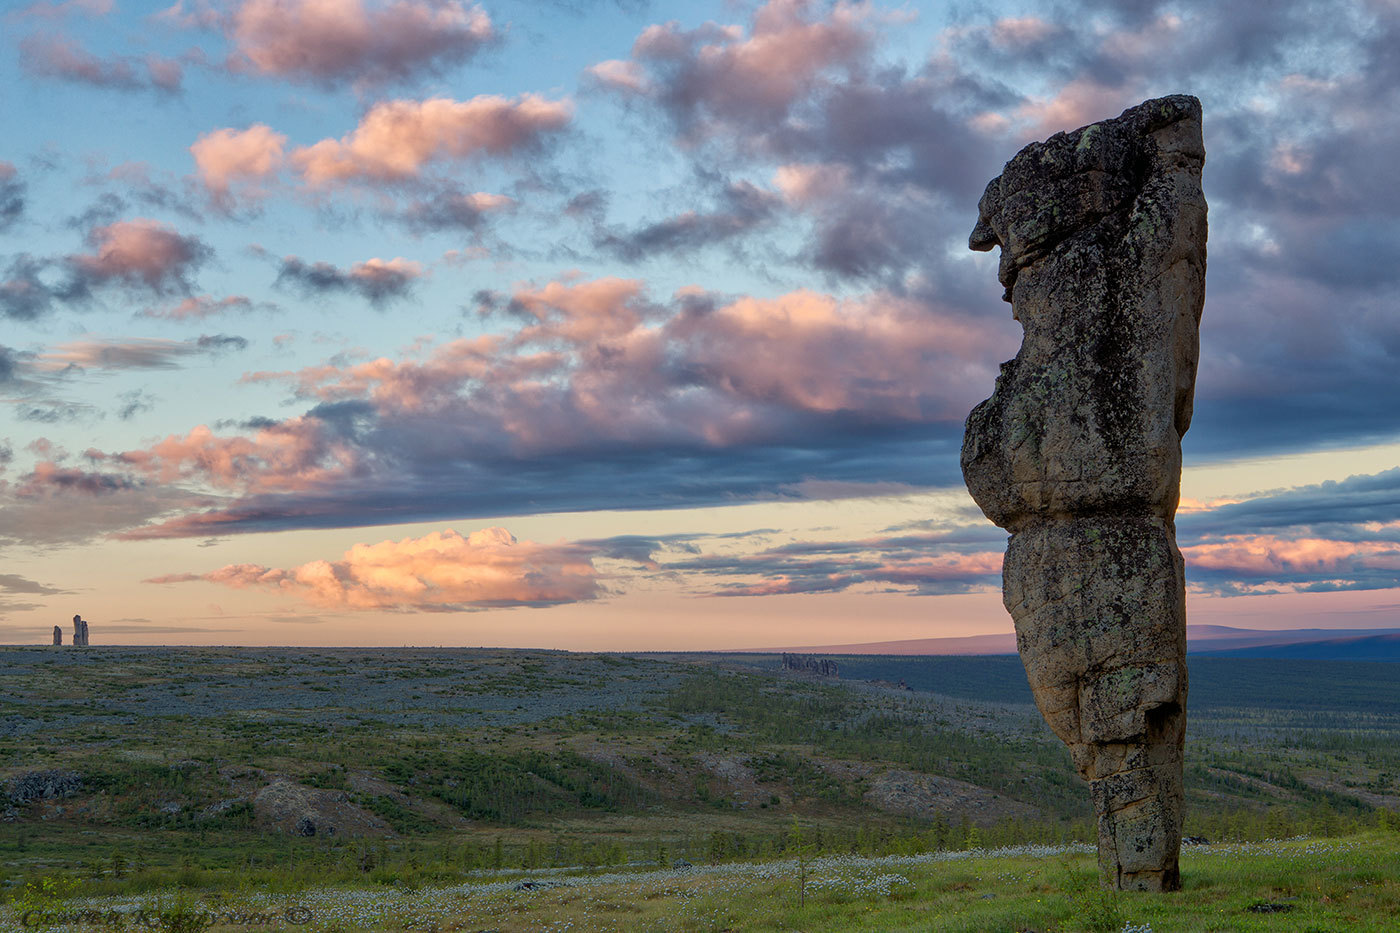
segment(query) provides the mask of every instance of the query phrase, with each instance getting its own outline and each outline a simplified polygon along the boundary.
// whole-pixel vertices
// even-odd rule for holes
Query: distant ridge
[[[1382,634],[1373,634],[1357,637],[1334,638],[1297,643],[1280,643],[1223,649],[1201,650],[1198,654],[1213,657],[1371,661],[1400,661],[1400,633],[1389,631]]]
[[[1400,629],[1320,629],[1264,630],[1202,624],[1187,626],[1188,650],[1191,654],[1249,657],[1310,658],[1345,660],[1400,660]],[[998,633],[985,635],[812,646],[791,646],[731,650],[744,653],[863,654],[896,655],[987,655],[1016,653],[1014,633]]]

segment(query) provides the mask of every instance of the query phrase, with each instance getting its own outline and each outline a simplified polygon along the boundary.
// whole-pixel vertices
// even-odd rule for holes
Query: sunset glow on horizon
[[[1187,561],[1189,622],[1253,629],[1400,627],[1400,189],[1389,176],[1400,126],[1400,7],[1382,2],[1240,8],[1207,3],[908,5],[836,2],[545,4],[457,0],[183,0],[164,7],[111,0],[42,0],[0,12],[4,139],[0,176],[0,644],[43,644],[81,612],[95,645],[450,645],[612,650],[697,650],[861,643],[1010,632],[999,583],[1006,534],[985,520],[963,488],[957,461],[964,419],[1020,342],[990,255],[966,249],[983,186],[1022,145],[1167,93],[1193,93],[1204,103],[1210,255],[1194,422],[1187,436],[1178,539]]]

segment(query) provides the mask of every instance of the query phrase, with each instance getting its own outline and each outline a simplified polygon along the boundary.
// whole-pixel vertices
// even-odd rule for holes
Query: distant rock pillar
[[[1200,184],[1204,155],[1200,103],[1195,97],[1173,96],[1145,102],[1117,117],[1025,146],[987,187],[969,245],[977,251],[1001,246],[999,278],[1025,334],[1016,358],[1002,365],[993,395],[974,409],[967,421],[961,464],[969,490],[986,515],[1011,533],[1003,569],[1003,600],[1015,623],[1018,647],[1038,706],[1089,784],[1098,819],[1099,860],[1104,884],[1119,889],[1176,890],[1183,807],[1182,766],[1187,685],[1183,562],[1175,541],[1182,440],[1191,418],[1206,264],[1206,205]]]
[[[62,628],[58,625],[53,626],[53,640],[52,644],[55,646],[62,646]]]
[[[77,646],[86,646],[89,644],[88,639],[88,623],[82,619],[80,615],[74,615],[73,620],[74,632],[72,645]]]

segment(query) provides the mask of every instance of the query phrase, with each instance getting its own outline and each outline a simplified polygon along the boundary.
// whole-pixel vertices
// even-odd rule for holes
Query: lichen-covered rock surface
[[[1179,95],[1148,101],[1109,120],[1025,146],[986,187],[969,245],[979,251],[1001,246],[999,278],[1025,333],[1017,358],[1004,364],[993,395],[974,409],[967,423],[961,463],[969,491],[987,516],[1012,533],[1003,569],[1004,601],[1016,624],[1018,647],[1038,705],[1086,778],[1098,816],[1100,861],[1105,883],[1118,889],[1178,889],[1186,693],[1184,577],[1173,522],[1179,496],[1182,435],[1190,424],[1205,276],[1206,206],[1200,183],[1204,154],[1199,100]]]

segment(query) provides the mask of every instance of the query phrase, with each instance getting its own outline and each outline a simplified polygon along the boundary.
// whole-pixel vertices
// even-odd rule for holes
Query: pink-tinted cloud
[[[519,541],[502,527],[489,527],[464,537],[453,530],[431,533],[420,538],[355,545],[338,561],[316,561],[286,570],[248,564],[230,565],[205,574],[179,574],[153,578],[148,583],[171,583],[203,580],[237,588],[269,589],[282,592],[323,607],[364,610],[401,609],[446,611],[488,607],[547,606],[595,599],[601,592],[591,550],[574,544],[543,544]]]
[[[245,296],[228,296],[216,299],[209,295],[198,295],[184,298],[175,305],[162,308],[149,308],[142,312],[142,316],[147,317],[181,321],[201,320],[216,315],[236,311],[246,311],[252,308],[253,302]]]
[[[1060,31],[1057,25],[1035,16],[1001,18],[991,26],[989,38],[992,43],[1004,49],[1019,49],[1041,42]]]
[[[596,82],[610,89],[627,92],[644,93],[650,89],[644,71],[637,62],[622,60],[606,60],[595,64],[586,69],[586,73]]]
[[[1052,97],[1030,99],[1015,110],[1015,118],[1026,127],[1024,135],[1028,138],[1042,138],[1057,132],[1074,129],[1103,118],[1107,114],[1114,114],[1141,100],[1141,93],[1135,89],[1121,86],[1104,84],[1092,78],[1085,77],[1072,80],[1057,90]]]
[[[998,346],[997,332],[979,321],[936,311],[917,301],[881,294],[861,300],[840,301],[828,295],[802,290],[771,299],[740,298],[706,315],[677,317],[669,327],[685,349],[685,360],[709,382],[751,402],[774,401],[808,412],[866,412],[909,421],[938,420],[960,416],[964,400],[959,386],[989,382],[991,357]]]
[[[567,101],[552,101],[535,94],[525,94],[513,100],[493,95],[482,95],[463,102],[441,97],[423,101],[393,100],[374,105],[351,134],[338,140],[327,139],[292,152],[291,159],[306,182],[320,186],[351,182],[400,182],[412,180],[431,162],[460,161],[485,155],[502,156],[538,145],[546,135],[564,129],[572,119],[572,105]]]
[[[130,534],[142,538],[214,533],[222,526],[318,512],[340,497],[392,496],[408,509],[421,496],[500,488],[503,464],[535,465],[590,458],[719,457],[727,450],[766,450],[846,428],[872,436],[960,423],[974,399],[972,387],[992,382],[1003,347],[1000,321],[977,320],[906,297],[877,293],[847,301],[805,290],[765,299],[725,299],[696,288],[683,289],[668,303],[653,302],[639,280],[607,278],[526,285],[485,300],[499,321],[516,324],[515,330],[442,344],[419,343],[397,360],[386,357],[349,363],[337,360],[291,372],[256,372],[243,377],[250,383],[282,383],[314,405],[305,416],[259,426],[250,434],[217,435],[207,428],[120,455],[133,473],[147,479],[231,492],[238,502],[218,514],[180,517]],[[788,469],[779,482],[790,485],[805,476]],[[504,481],[513,487],[529,473],[517,471]]]
[[[32,471],[21,479],[14,492],[18,499],[36,499],[51,495],[74,494],[89,496],[101,496],[136,488],[139,484],[129,476],[62,466],[50,460],[36,462]]]
[[[647,27],[635,41],[632,58],[661,73],[653,80],[611,61],[595,67],[594,76],[616,87],[636,92],[651,86],[690,135],[703,134],[706,123],[769,124],[784,119],[796,102],[812,91],[823,74],[834,68],[851,66],[863,58],[874,39],[867,24],[868,7],[841,2],[834,5],[825,17],[812,15],[813,5],[805,0],[771,0],[756,12],[747,37],[741,27],[710,23],[689,32],[674,22]]]
[[[542,341],[557,338],[576,344],[587,344],[605,338],[617,338],[629,334],[641,324],[648,310],[642,298],[644,285],[640,280],[610,277],[586,282],[568,283],[553,281],[541,287],[522,287],[511,296],[511,308],[534,318],[537,323],[522,330],[517,338],[523,341]]]
[[[24,7],[14,14],[17,18],[58,19],[73,15],[83,15],[91,17],[102,17],[111,13],[114,8],[113,0],[39,0]]]
[[[200,179],[218,204],[228,206],[231,202],[232,187],[237,183],[245,195],[260,196],[263,192],[259,185],[274,176],[283,165],[286,136],[273,130],[265,124],[255,124],[244,130],[226,128],[213,131],[200,137],[190,148]]]
[[[1241,535],[1181,548],[1190,568],[1227,573],[1240,577],[1270,580],[1284,580],[1293,575],[1348,571],[1360,568],[1400,570],[1400,545],[1387,541],[1345,541],[1311,537],[1288,539],[1269,535],[1247,536]]]
[[[164,93],[178,93],[181,88],[183,69],[179,62],[151,55],[139,60],[127,57],[102,58],[89,52],[68,36],[37,35],[27,37],[20,41],[21,65],[28,74],[53,78],[96,87],[131,91],[154,90]]]
[[[155,220],[137,218],[94,228],[86,237],[93,253],[68,256],[69,267],[82,279],[82,285],[114,283],[143,287],[155,293],[188,292],[191,286],[190,277],[213,253],[198,237],[185,235]]]
[[[773,181],[786,200],[796,206],[807,206],[821,203],[843,194],[850,185],[851,173],[849,166],[838,164],[807,164],[795,163],[780,166],[775,172]]]
[[[183,341],[159,338],[129,338],[122,340],[86,339],[60,344],[38,355],[33,364],[36,369],[54,371],[72,368],[108,370],[131,369],[177,369],[185,358],[193,355],[213,353],[232,348],[243,349],[248,344],[244,338],[224,335],[206,335],[196,339]]]
[[[489,16],[478,6],[454,0],[396,0],[366,3],[362,0],[243,0],[232,13],[227,26],[236,50],[229,63],[236,69],[328,86],[345,82],[378,83],[440,73],[469,59],[497,37]]]
[[[316,418],[296,417],[259,428],[250,436],[219,437],[202,424],[183,436],[171,435],[150,447],[112,455],[111,460],[141,476],[163,483],[191,482],[221,490],[287,492],[319,489],[357,475],[365,454],[331,432],[326,423]]]

